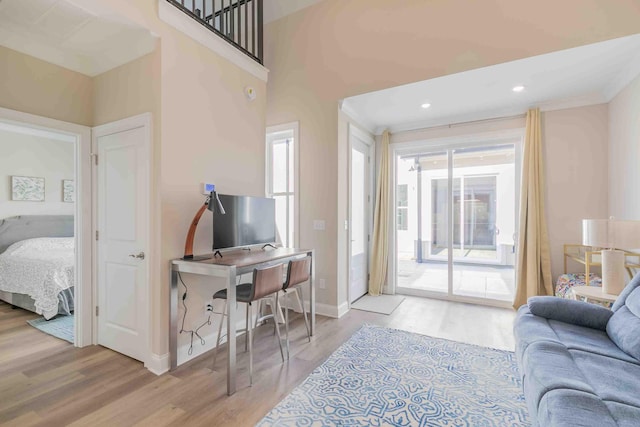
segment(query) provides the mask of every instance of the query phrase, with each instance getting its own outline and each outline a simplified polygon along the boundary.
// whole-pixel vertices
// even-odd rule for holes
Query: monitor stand
[[[269,243],[268,243],[264,245],[263,245],[262,249],[264,250],[265,248],[270,247],[274,249],[277,249],[277,247]]]
[[[211,256],[209,255],[204,255],[202,256],[196,256],[184,257],[181,259],[188,261],[201,261],[211,259]]]
[[[217,258],[219,256],[221,258],[223,258],[223,256],[219,250],[216,250],[214,254],[214,258]]]

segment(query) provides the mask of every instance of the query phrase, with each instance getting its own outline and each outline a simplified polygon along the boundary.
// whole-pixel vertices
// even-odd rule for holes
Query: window
[[[397,186],[397,229],[400,231],[408,231],[408,184],[402,184]]]
[[[266,195],[275,199],[276,203],[276,224],[279,242],[286,247],[297,247],[298,235],[297,229],[298,219],[298,122],[267,128],[266,141]]]

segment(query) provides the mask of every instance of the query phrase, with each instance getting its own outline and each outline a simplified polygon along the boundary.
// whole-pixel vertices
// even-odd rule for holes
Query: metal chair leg
[[[278,323],[276,317],[276,308],[274,308],[278,306],[278,293],[276,293],[275,297],[272,297],[272,300],[270,305],[271,311],[274,317],[274,322],[278,340],[280,350],[282,359],[283,363],[284,361],[284,355],[281,336]]]
[[[288,309],[289,301],[288,292],[285,291],[285,324],[286,344],[287,354],[287,358],[288,360],[290,356],[289,335],[289,307]]]
[[[249,324],[251,308],[251,303],[249,302],[246,306],[246,314],[245,333],[245,352],[247,351],[248,341],[249,337],[248,336]]]
[[[249,369],[250,381],[250,385],[251,387],[253,383],[252,378],[253,380],[253,342],[252,344],[253,338],[253,330],[252,326],[250,322],[248,322],[247,325],[247,329],[249,352]],[[249,303],[247,306],[247,310],[248,310],[252,307]]]
[[[218,349],[221,337],[222,327],[227,310],[227,300],[225,299],[224,305],[221,318],[220,320],[220,324],[218,329],[218,333],[217,337],[215,350],[214,355],[213,365],[212,370],[214,366],[215,368],[216,358],[217,360]]]
[[[293,289],[295,289],[297,298],[302,310],[306,329],[307,331],[308,340],[310,343],[310,329],[306,311],[305,309],[304,302],[302,298],[302,290],[299,286]]]

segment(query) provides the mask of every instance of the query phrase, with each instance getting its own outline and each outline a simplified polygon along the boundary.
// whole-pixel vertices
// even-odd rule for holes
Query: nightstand
[[[571,290],[573,293],[574,299],[591,303],[600,305],[606,308],[611,308],[616,299],[617,299],[618,295],[607,294],[602,292],[602,288],[593,286],[574,286]]]

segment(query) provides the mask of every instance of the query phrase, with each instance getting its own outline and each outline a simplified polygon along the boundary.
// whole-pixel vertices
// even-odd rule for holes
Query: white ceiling
[[[95,76],[153,51],[157,39],[146,29],[111,14],[103,9],[96,6],[97,2],[87,0],[0,0],[0,45],[13,49],[89,76]]]
[[[319,2],[320,0],[263,0],[263,20],[265,24],[276,20],[305,8]]]
[[[640,34],[501,64],[346,98],[342,103],[342,109],[373,132],[380,133],[386,128],[394,132],[522,114],[530,107],[538,106],[543,110],[560,109],[608,102],[640,72]],[[515,94],[511,89],[517,85],[525,85],[525,91]],[[427,109],[420,108],[423,103],[430,103],[431,107]]]

